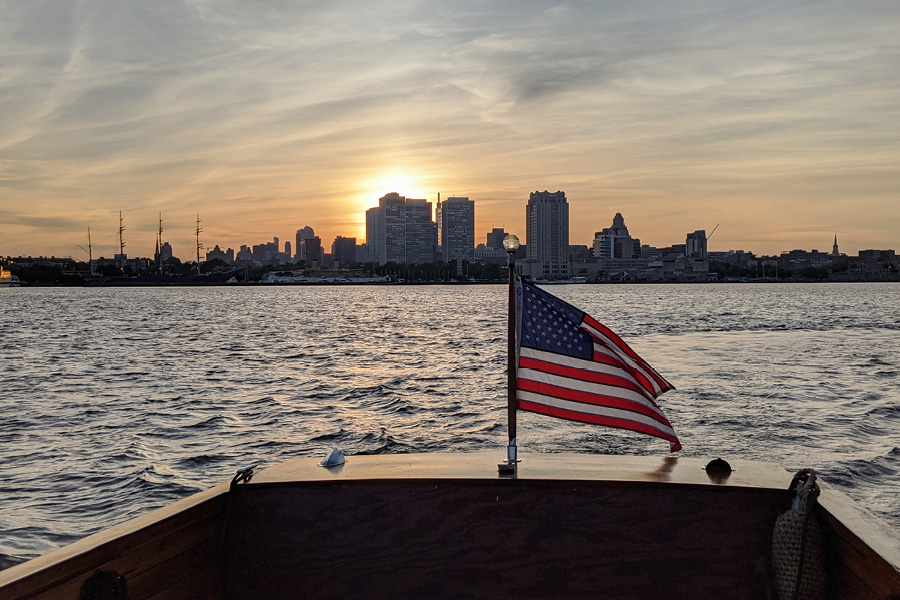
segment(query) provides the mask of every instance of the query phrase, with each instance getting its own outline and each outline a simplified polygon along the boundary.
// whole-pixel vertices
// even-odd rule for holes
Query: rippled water
[[[264,465],[299,456],[323,456],[333,445],[352,453],[495,450],[502,459],[505,445],[505,288],[501,286],[377,286],[367,287],[109,288],[102,289],[14,288],[0,290],[4,322],[0,343],[3,376],[0,415],[0,569],[229,479],[237,468],[258,462]],[[682,455],[771,460],[792,469],[809,465],[898,530],[900,522],[900,284],[716,285],[554,286],[549,290],[608,324],[677,387],[659,402],[681,437]],[[519,413],[519,453],[560,452],[667,454],[668,444],[655,438]]]

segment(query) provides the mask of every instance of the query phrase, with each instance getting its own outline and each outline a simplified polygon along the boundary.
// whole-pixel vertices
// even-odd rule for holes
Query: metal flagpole
[[[498,465],[499,472],[514,473],[517,465],[516,426],[516,372],[517,368],[516,351],[516,305],[515,282],[515,254],[520,245],[517,236],[510,234],[504,238],[503,245],[508,255],[509,282],[508,299],[508,435],[507,460]]]

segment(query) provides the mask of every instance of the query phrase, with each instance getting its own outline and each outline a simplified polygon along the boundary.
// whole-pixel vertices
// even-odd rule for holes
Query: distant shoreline
[[[124,288],[207,287],[250,288],[295,287],[328,287],[443,286],[507,285],[508,281],[444,282],[429,281],[417,282],[413,281],[397,282],[369,282],[365,283],[341,282],[285,283],[253,282],[240,282],[236,283],[191,281],[179,282],[117,281],[91,282],[84,285],[74,285],[63,283],[29,283],[23,282],[11,288]],[[786,280],[766,279],[744,280],[702,281],[627,281],[575,282],[537,282],[542,286],[595,286],[618,285],[712,285],[737,284],[743,285],[764,284],[785,284],[872,283],[900,283],[900,278],[885,279],[823,280]]]

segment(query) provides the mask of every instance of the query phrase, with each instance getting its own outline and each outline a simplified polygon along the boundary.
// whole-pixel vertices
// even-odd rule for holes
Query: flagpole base
[[[518,460],[517,457],[517,452],[516,439],[511,439],[507,448],[508,452],[508,459],[498,464],[498,472],[507,474],[516,472]]]

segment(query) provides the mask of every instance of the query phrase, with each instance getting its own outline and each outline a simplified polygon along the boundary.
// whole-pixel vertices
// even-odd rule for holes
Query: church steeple
[[[836,232],[835,232],[833,248],[831,255],[831,256],[836,257],[840,256]]]

